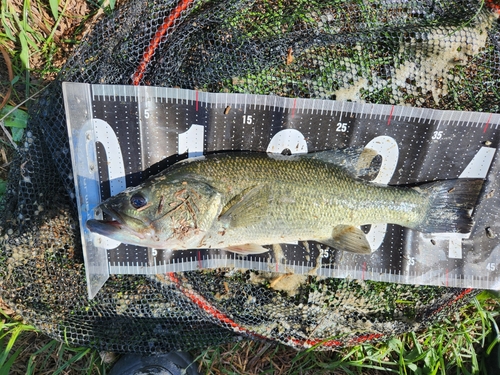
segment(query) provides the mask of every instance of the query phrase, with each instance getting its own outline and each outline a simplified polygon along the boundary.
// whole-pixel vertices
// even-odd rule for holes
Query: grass
[[[410,332],[381,343],[359,345],[333,352],[297,351],[286,346],[259,342],[243,341],[190,352],[204,374],[387,374],[488,374],[485,359],[500,340],[498,325],[500,310],[500,301],[485,291],[454,315],[433,325],[421,333]],[[14,313],[4,306],[0,323],[0,374],[107,374],[111,366],[103,361],[95,350],[81,347],[75,348],[47,337],[33,327],[17,319]]]
[[[296,352],[283,346],[272,346],[268,344],[249,342],[230,344],[193,353],[199,362],[202,373],[213,374],[372,374],[392,373],[404,375],[411,374],[488,374],[485,362],[486,358],[500,338],[497,324],[500,311],[499,300],[490,296],[488,292],[484,292],[447,320],[436,323],[421,333],[410,332],[381,343],[360,345],[335,352],[316,352],[312,351]]]
[[[500,308],[498,299],[483,293],[454,315],[419,333],[411,332],[380,343],[360,345],[334,352],[295,351],[287,346],[245,341],[190,352],[199,364],[201,373],[214,374],[332,374],[486,374],[485,359],[500,340],[498,325]],[[79,13],[72,7],[76,3],[65,0],[1,0],[0,45],[9,55],[0,60],[0,121],[5,128],[0,134],[0,196],[4,188],[11,156],[26,125],[26,113],[32,97],[56,74],[72,47],[77,44],[86,22],[102,7],[114,7],[114,0],[109,1],[106,5],[101,2],[81,1]],[[92,349],[72,346],[49,338],[34,327],[24,323],[7,306],[3,306],[0,315],[0,374],[107,374],[111,365],[103,362],[98,352]],[[263,25],[272,29],[289,27],[276,18],[272,18],[273,23]],[[266,1],[269,11],[280,13],[279,3],[275,9]],[[457,74],[470,75],[464,68],[457,67]],[[483,81],[486,73],[478,72],[478,82]],[[309,6],[303,1],[296,1],[299,6]],[[289,16],[294,20],[301,14],[294,13]]]
[[[83,1],[80,12],[70,6],[75,3],[69,0],[0,0],[1,11],[0,20],[0,85],[0,152],[0,196],[4,189],[13,152],[22,136],[23,130],[26,126],[27,114],[31,99],[52,79],[61,67],[70,49],[79,39],[75,36],[80,34],[84,21],[97,11]]]
[[[54,78],[69,54],[73,46],[77,44],[87,22],[104,8],[114,8],[115,0],[95,2],[89,1],[51,0],[0,0],[1,11],[0,20],[0,124],[0,192],[0,198],[5,193],[7,176],[13,153],[21,139],[27,122],[27,113],[30,103],[49,81]],[[88,348],[74,348],[69,345],[49,338],[35,328],[22,322],[7,306],[0,304],[0,375],[7,374],[105,374],[107,366],[96,351]]]
[[[79,347],[75,348],[65,343],[61,343],[46,336],[34,327],[24,323],[5,305],[0,301],[0,375],[43,374],[105,374],[110,365],[103,363],[97,351],[87,348]]]

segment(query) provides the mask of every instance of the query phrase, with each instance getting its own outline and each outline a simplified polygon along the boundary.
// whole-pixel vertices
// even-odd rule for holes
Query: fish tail
[[[480,179],[455,179],[428,183],[418,186],[418,190],[429,196],[428,209],[422,222],[413,229],[426,233],[470,233],[473,225],[472,211],[476,204],[483,185],[484,180]]]

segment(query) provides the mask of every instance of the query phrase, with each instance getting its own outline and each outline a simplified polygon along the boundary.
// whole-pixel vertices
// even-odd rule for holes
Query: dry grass
[[[236,344],[228,344],[217,347],[213,347],[202,353],[198,357],[198,361],[207,365],[200,367],[200,371],[215,374],[222,374],[230,372],[237,374],[262,374],[270,371],[274,374],[288,374],[293,364],[293,360],[297,355],[297,351],[288,347],[278,346],[268,343],[246,341]]]
[[[51,12],[49,0],[27,2],[23,0],[3,0],[3,11],[6,15],[1,25],[8,38],[3,38],[2,43],[15,58],[20,58],[24,66],[20,66],[19,69],[26,69],[35,79],[44,81],[53,78],[58,69],[62,66],[75,45],[82,36],[85,26],[85,21],[89,19],[90,15],[97,11],[97,7],[91,7],[87,1],[75,0],[60,0],[57,17]],[[10,39],[10,35],[15,37]]]
[[[212,374],[216,375],[229,374],[235,374],[258,375],[263,374],[284,375],[294,373],[299,373],[304,375],[311,374],[322,374],[343,375],[348,374],[342,370],[322,369],[320,364],[327,364],[331,362],[337,362],[341,359],[342,354],[338,352],[329,352],[315,353],[299,352],[289,347],[274,344],[250,341],[245,341],[237,344],[227,344],[212,348],[197,354],[196,361],[200,363],[198,369],[201,374]],[[374,375],[379,373],[375,370],[370,370],[366,369],[363,373],[367,375]]]
[[[57,15],[53,13],[50,6],[51,0],[1,0],[0,34],[0,111],[7,105],[14,107],[19,106],[20,110],[28,111],[31,97],[35,95],[53,79],[83,35],[103,12],[97,5],[90,2],[79,0],[60,0]],[[14,150],[9,129],[3,128],[0,132],[0,184],[5,185]],[[5,110],[0,117],[4,116]]]

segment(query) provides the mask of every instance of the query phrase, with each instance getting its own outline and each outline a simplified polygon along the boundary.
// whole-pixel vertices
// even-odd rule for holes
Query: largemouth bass
[[[313,240],[337,249],[365,254],[372,251],[364,233],[359,227],[366,224],[389,223],[428,233],[452,232],[467,233],[472,229],[471,211],[475,205],[482,187],[483,180],[454,179],[423,184],[416,187],[381,186],[360,179],[362,165],[374,158],[369,150],[348,150],[326,151],[297,156],[270,156],[264,153],[225,153],[209,155],[200,159],[181,161],[138,186],[129,188],[101,203],[99,207],[105,216],[104,220],[87,220],[87,226],[90,231],[130,244],[171,250],[214,248],[245,254],[254,254],[268,251],[262,246],[278,243]]]

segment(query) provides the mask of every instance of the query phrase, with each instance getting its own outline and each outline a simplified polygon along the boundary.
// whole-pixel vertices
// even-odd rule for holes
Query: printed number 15
[[[243,124],[247,124],[249,125],[253,123],[253,116],[251,115],[243,115]]]

